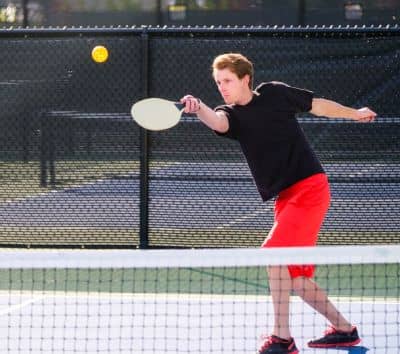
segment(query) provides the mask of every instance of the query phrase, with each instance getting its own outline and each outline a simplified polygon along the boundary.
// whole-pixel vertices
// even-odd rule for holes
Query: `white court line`
[[[259,215],[267,212],[268,211],[268,207],[264,207],[258,210],[256,209],[255,211],[248,214],[235,219],[233,219],[233,220],[223,224],[216,227],[216,229],[221,229],[235,225],[245,221],[249,219]]]
[[[84,188],[88,187],[95,186],[104,182],[108,182],[112,180],[112,178],[107,177],[103,177],[98,179],[90,181],[72,184],[66,187],[48,190],[30,195],[8,199],[7,199],[0,203],[5,205],[16,204],[22,202],[28,201],[33,199],[46,197],[64,193],[69,191],[73,189]],[[160,166],[152,167],[153,171],[165,168],[169,168],[170,166],[176,164],[180,164],[175,162],[176,163],[166,163],[166,165]],[[140,173],[138,171],[132,171],[121,174],[124,176],[133,176]]]
[[[43,295],[41,296],[36,296],[28,300],[22,302],[18,304],[9,306],[2,310],[0,310],[0,315],[4,315],[12,313],[17,311],[34,303],[44,299],[47,296]]]
[[[34,297],[17,305],[13,305],[8,308],[18,309],[44,299],[59,298],[72,299],[70,298],[88,299],[88,301],[110,299],[133,300],[170,301],[184,301],[207,302],[219,300],[221,302],[263,302],[272,303],[272,299],[270,295],[256,294],[247,295],[243,294],[214,294],[192,293],[118,293],[96,292],[88,292],[40,291],[23,291],[14,292],[0,291],[0,296],[11,295],[14,293],[17,295],[34,296]],[[349,303],[354,304],[358,303],[365,304],[395,304],[400,305],[400,299],[396,297],[361,297],[341,296],[333,295],[328,298],[336,303]],[[303,303],[303,300],[296,296],[291,296],[291,302],[298,303]],[[2,310],[0,315],[8,313],[8,310]],[[36,293],[41,295],[35,295]]]
[[[111,179],[103,178],[96,179],[97,180],[74,184],[70,186],[52,190],[48,190],[44,192],[39,192],[39,193],[22,197],[19,197],[5,200],[2,204],[6,205],[15,204],[27,201],[34,199],[40,199],[46,197],[50,197],[64,193],[69,191],[73,189],[84,188],[100,184],[104,182],[107,182]]]

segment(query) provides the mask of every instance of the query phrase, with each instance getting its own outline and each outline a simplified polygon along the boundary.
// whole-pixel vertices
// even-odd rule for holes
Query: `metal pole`
[[[22,120],[22,157],[24,162],[27,162],[29,158],[29,134],[30,134],[28,125],[31,126],[28,122],[29,118],[29,113],[24,109]],[[28,17],[28,1],[30,0],[23,0],[22,3],[22,13],[23,11],[22,24],[23,28],[27,28],[29,24]]]
[[[149,203],[149,135],[146,129],[140,128],[140,236],[139,234],[140,240],[139,247],[142,249],[148,248],[149,244],[148,235],[148,225]],[[149,37],[146,29],[144,29],[141,37],[142,41],[142,78],[143,96],[147,97],[149,93],[148,76],[148,69],[149,65],[148,63],[149,57],[148,53]]]
[[[303,26],[305,26],[305,22],[306,4],[306,0],[299,0],[298,3],[298,25]]]
[[[156,18],[157,23],[160,27],[163,26],[163,22],[162,5],[162,0],[157,0],[157,10],[156,8],[157,14],[157,20]]]
[[[22,2],[23,20],[22,26],[25,28],[27,28],[29,25],[29,21],[28,4],[29,0],[23,0]]]

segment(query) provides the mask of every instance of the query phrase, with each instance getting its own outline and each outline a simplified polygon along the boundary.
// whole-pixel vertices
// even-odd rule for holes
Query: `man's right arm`
[[[228,131],[229,127],[229,122],[225,112],[221,111],[216,112],[204,103],[198,99],[190,95],[186,95],[181,99],[181,103],[185,104],[184,113],[192,113],[196,114],[201,121],[207,126],[212,129],[220,133],[224,133]]]

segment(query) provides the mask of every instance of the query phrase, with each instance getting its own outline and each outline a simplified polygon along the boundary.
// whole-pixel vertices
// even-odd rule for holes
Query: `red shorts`
[[[296,183],[279,193],[275,203],[275,207],[274,224],[266,239],[261,247],[289,247],[316,246],[319,231],[330,204],[330,191],[327,176],[323,173],[319,173],[304,179]],[[314,275],[315,265],[288,265],[290,276],[293,278],[300,276],[311,277]]]

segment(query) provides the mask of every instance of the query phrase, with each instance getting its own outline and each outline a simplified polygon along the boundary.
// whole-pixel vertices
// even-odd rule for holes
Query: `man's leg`
[[[292,281],[287,266],[271,266],[267,268],[269,280],[270,291],[271,293],[274,311],[274,325],[272,334],[281,338],[287,339],[291,338],[289,326],[289,309],[290,295],[292,288]]]
[[[292,280],[293,289],[303,300],[317,311],[324,316],[331,322],[332,326],[339,330],[346,331],[351,331],[352,326],[343,316],[331,302],[328,297],[325,291],[320,288],[314,281],[309,278],[303,277],[297,277]]]

